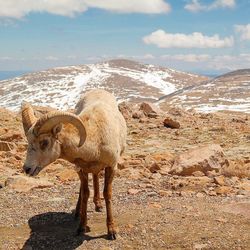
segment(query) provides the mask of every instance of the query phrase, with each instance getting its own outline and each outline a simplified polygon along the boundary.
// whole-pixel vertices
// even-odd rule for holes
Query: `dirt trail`
[[[245,197],[205,197],[200,198],[176,196],[168,197],[161,197],[155,188],[149,189],[134,195],[128,195],[126,191],[128,187],[135,188],[140,182],[128,183],[126,179],[119,178],[115,181],[114,190],[114,213],[119,229],[119,238],[115,241],[111,242],[106,239],[105,212],[98,213],[94,212],[92,203],[90,201],[88,212],[91,232],[83,237],[75,235],[78,222],[74,220],[71,211],[76,203],[78,186],[77,182],[67,185],[59,185],[49,189],[35,190],[30,194],[6,193],[0,192],[0,198],[2,202],[1,208],[2,213],[0,225],[0,243],[1,249],[125,249],[248,249],[250,242],[250,224],[249,220],[250,212],[250,200]],[[7,204],[12,198],[12,206],[3,208],[3,204]],[[46,201],[47,196],[51,198]],[[62,192],[64,196],[59,196]]]

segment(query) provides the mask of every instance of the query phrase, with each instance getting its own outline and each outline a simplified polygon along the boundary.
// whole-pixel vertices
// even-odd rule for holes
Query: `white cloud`
[[[123,13],[153,13],[151,14],[164,13],[169,12],[171,8],[169,4],[163,0],[118,0],[77,0],[16,0],[0,0],[0,17],[5,18],[14,18],[19,19],[23,17],[32,12],[47,12],[53,14],[72,17],[77,14],[81,13],[85,11],[89,8],[98,8],[103,9],[109,11]]]
[[[229,47],[233,46],[234,42],[234,41],[233,37],[225,37],[224,39],[220,39],[219,35],[207,36],[203,35],[202,33],[196,32],[193,33],[188,35],[179,33],[174,34],[168,33],[162,30],[158,30],[143,38],[144,43],[149,44],[153,44],[161,48],[218,48]]]
[[[192,2],[187,4],[186,4],[184,8],[192,12],[200,12],[198,11],[204,10],[205,6],[201,4],[200,4],[199,0],[192,0]]]
[[[211,57],[213,58],[207,63],[207,68],[219,70],[224,70],[231,71],[244,68],[249,68],[250,64],[244,57],[240,55],[236,56],[228,55],[218,55],[218,56]]]
[[[236,5],[236,4],[235,0],[216,0],[210,4],[204,4],[200,3],[200,0],[192,0],[190,3],[186,4],[184,8],[188,10],[188,11],[195,12],[204,11],[208,11],[221,8],[231,8],[231,9],[235,7]]]
[[[198,54],[184,54],[166,55],[162,55],[158,60],[163,64],[167,64],[169,67],[178,68],[181,70],[194,70],[194,69],[203,71],[203,72],[212,70],[217,71],[231,71],[244,68],[250,68],[250,54],[246,53],[243,53],[238,55],[220,55]]]
[[[177,54],[175,55],[162,55],[161,58],[164,59],[180,61],[196,63],[196,62],[207,61],[211,58],[211,56],[207,54]]]
[[[110,11],[125,13],[131,13],[135,12],[140,13],[160,13],[169,12],[171,8],[169,4],[166,1],[162,0],[118,0],[88,0],[84,0],[84,1],[88,7],[91,7],[104,9]]]
[[[243,40],[250,40],[250,23],[246,25],[235,25],[234,28],[235,26],[235,31],[240,34],[240,39]]]
[[[146,60],[155,59],[156,57],[154,55],[150,54],[143,54],[145,55],[140,55],[126,56],[128,58],[136,60]]]
[[[245,60],[249,62],[250,62],[250,54],[246,53],[242,53],[241,55],[240,53],[240,57]]]
[[[8,56],[2,56],[4,57],[0,57],[0,61],[8,61],[12,60],[12,58]]]

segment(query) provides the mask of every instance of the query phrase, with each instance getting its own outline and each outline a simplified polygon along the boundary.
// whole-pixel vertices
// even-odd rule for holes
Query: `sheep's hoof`
[[[82,227],[84,226],[80,225],[79,226],[77,230],[77,236],[84,234],[88,232],[90,232],[90,227],[88,226]]]
[[[111,232],[113,233],[108,233],[107,238],[109,240],[116,240],[117,235],[116,234],[115,232]]]
[[[78,219],[80,215],[78,211],[77,213],[76,210],[73,215],[74,215],[74,219],[77,220]]]

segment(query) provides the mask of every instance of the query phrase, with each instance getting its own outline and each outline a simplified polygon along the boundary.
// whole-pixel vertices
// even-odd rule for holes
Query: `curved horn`
[[[30,104],[26,102],[23,102],[21,108],[22,119],[23,127],[26,135],[28,131],[33,124],[36,123],[37,119],[34,114],[34,112]]]
[[[36,123],[34,127],[34,131],[36,135],[50,131],[51,131],[54,126],[60,123],[70,123],[76,127],[78,129],[80,137],[79,147],[81,147],[85,141],[86,137],[86,131],[84,126],[80,118],[76,115],[67,112],[55,111],[56,112],[51,112],[41,117]]]

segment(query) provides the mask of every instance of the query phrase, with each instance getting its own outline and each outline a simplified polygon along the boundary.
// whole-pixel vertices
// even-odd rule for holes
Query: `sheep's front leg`
[[[74,216],[76,220],[78,218],[80,214],[80,210],[81,198],[81,185],[80,187],[79,194],[77,203]]]
[[[79,173],[81,184],[80,193],[81,191],[80,198],[80,223],[77,231],[78,235],[82,232],[85,233],[89,231],[89,229],[87,225],[87,204],[89,196],[88,178],[88,174],[86,173],[81,173],[83,172]]]
[[[103,193],[106,205],[107,219],[106,224],[107,222],[108,235],[108,239],[112,240],[116,239],[116,231],[114,225],[112,211],[111,203],[112,193],[112,182],[114,175],[115,172],[113,168],[109,167],[108,167],[106,168],[105,169],[105,180],[104,189]]]
[[[100,195],[99,182],[99,173],[97,174],[93,174],[93,180],[94,194],[93,201],[95,205],[95,211],[100,212],[101,212],[103,207],[102,207]]]

